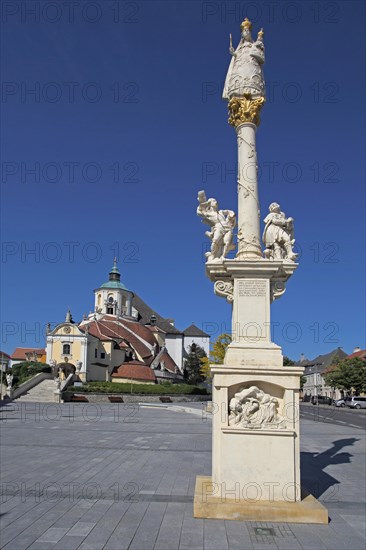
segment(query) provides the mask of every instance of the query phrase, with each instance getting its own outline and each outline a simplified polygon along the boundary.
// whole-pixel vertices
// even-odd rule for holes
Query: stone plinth
[[[300,478],[299,381],[303,368],[268,366],[258,360],[258,366],[221,365],[212,367],[213,379],[213,397],[212,408],[213,420],[212,477],[197,476],[194,504],[194,517],[233,520],[310,523],[328,523],[328,511],[313,496],[302,492]],[[233,403],[238,397],[246,394],[258,397],[246,399],[248,407],[261,403],[257,413],[235,417]],[[273,402],[276,414],[266,416],[266,407]],[[241,404],[240,411],[244,411],[245,404]],[[258,349],[258,359],[261,354]]]
[[[215,493],[216,489],[211,477],[201,476],[197,476],[196,481],[194,504],[194,518],[203,518],[246,521],[257,521],[268,522],[328,524],[328,513],[326,508],[321,504],[311,495],[303,493],[301,501],[293,502],[281,502],[243,499],[239,500],[229,496],[225,498],[218,497]]]

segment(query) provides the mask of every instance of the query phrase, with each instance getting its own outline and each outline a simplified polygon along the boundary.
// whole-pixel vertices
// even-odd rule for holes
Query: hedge
[[[30,379],[37,374],[42,373],[52,373],[52,368],[47,364],[36,362],[31,362],[26,361],[15,364],[10,370],[6,371],[13,373],[13,378],[12,385],[13,389]],[[5,383],[7,383],[5,377]]]
[[[168,395],[184,394],[207,395],[207,389],[185,384],[132,384],[132,394],[139,394]],[[70,386],[67,389],[68,392],[83,393],[124,393],[131,394],[131,383],[97,382],[89,382],[80,387]]]

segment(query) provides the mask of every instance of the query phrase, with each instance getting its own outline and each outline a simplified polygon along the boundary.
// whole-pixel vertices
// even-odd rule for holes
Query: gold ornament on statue
[[[248,18],[246,17],[242,23],[241,22],[241,27],[240,27],[243,32],[244,29],[248,29],[251,30],[252,26],[252,24]]]
[[[230,99],[228,104],[229,116],[228,123],[237,128],[240,124],[247,123],[252,123],[259,127],[260,121],[260,111],[265,101],[264,97],[253,99],[248,94],[243,97],[234,97]]]

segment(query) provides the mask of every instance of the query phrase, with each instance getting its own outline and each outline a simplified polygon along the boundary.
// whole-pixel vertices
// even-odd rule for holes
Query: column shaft
[[[257,166],[256,141],[256,125],[252,123],[244,123],[237,126],[238,158],[238,246],[237,259],[241,260],[258,259],[262,257],[262,253],[260,241],[260,209],[258,195]]]

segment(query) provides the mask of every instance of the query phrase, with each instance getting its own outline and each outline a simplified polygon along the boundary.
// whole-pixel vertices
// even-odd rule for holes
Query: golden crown
[[[241,24],[241,30],[247,29],[251,30],[252,26],[252,24],[247,17],[246,17],[242,23]]]

